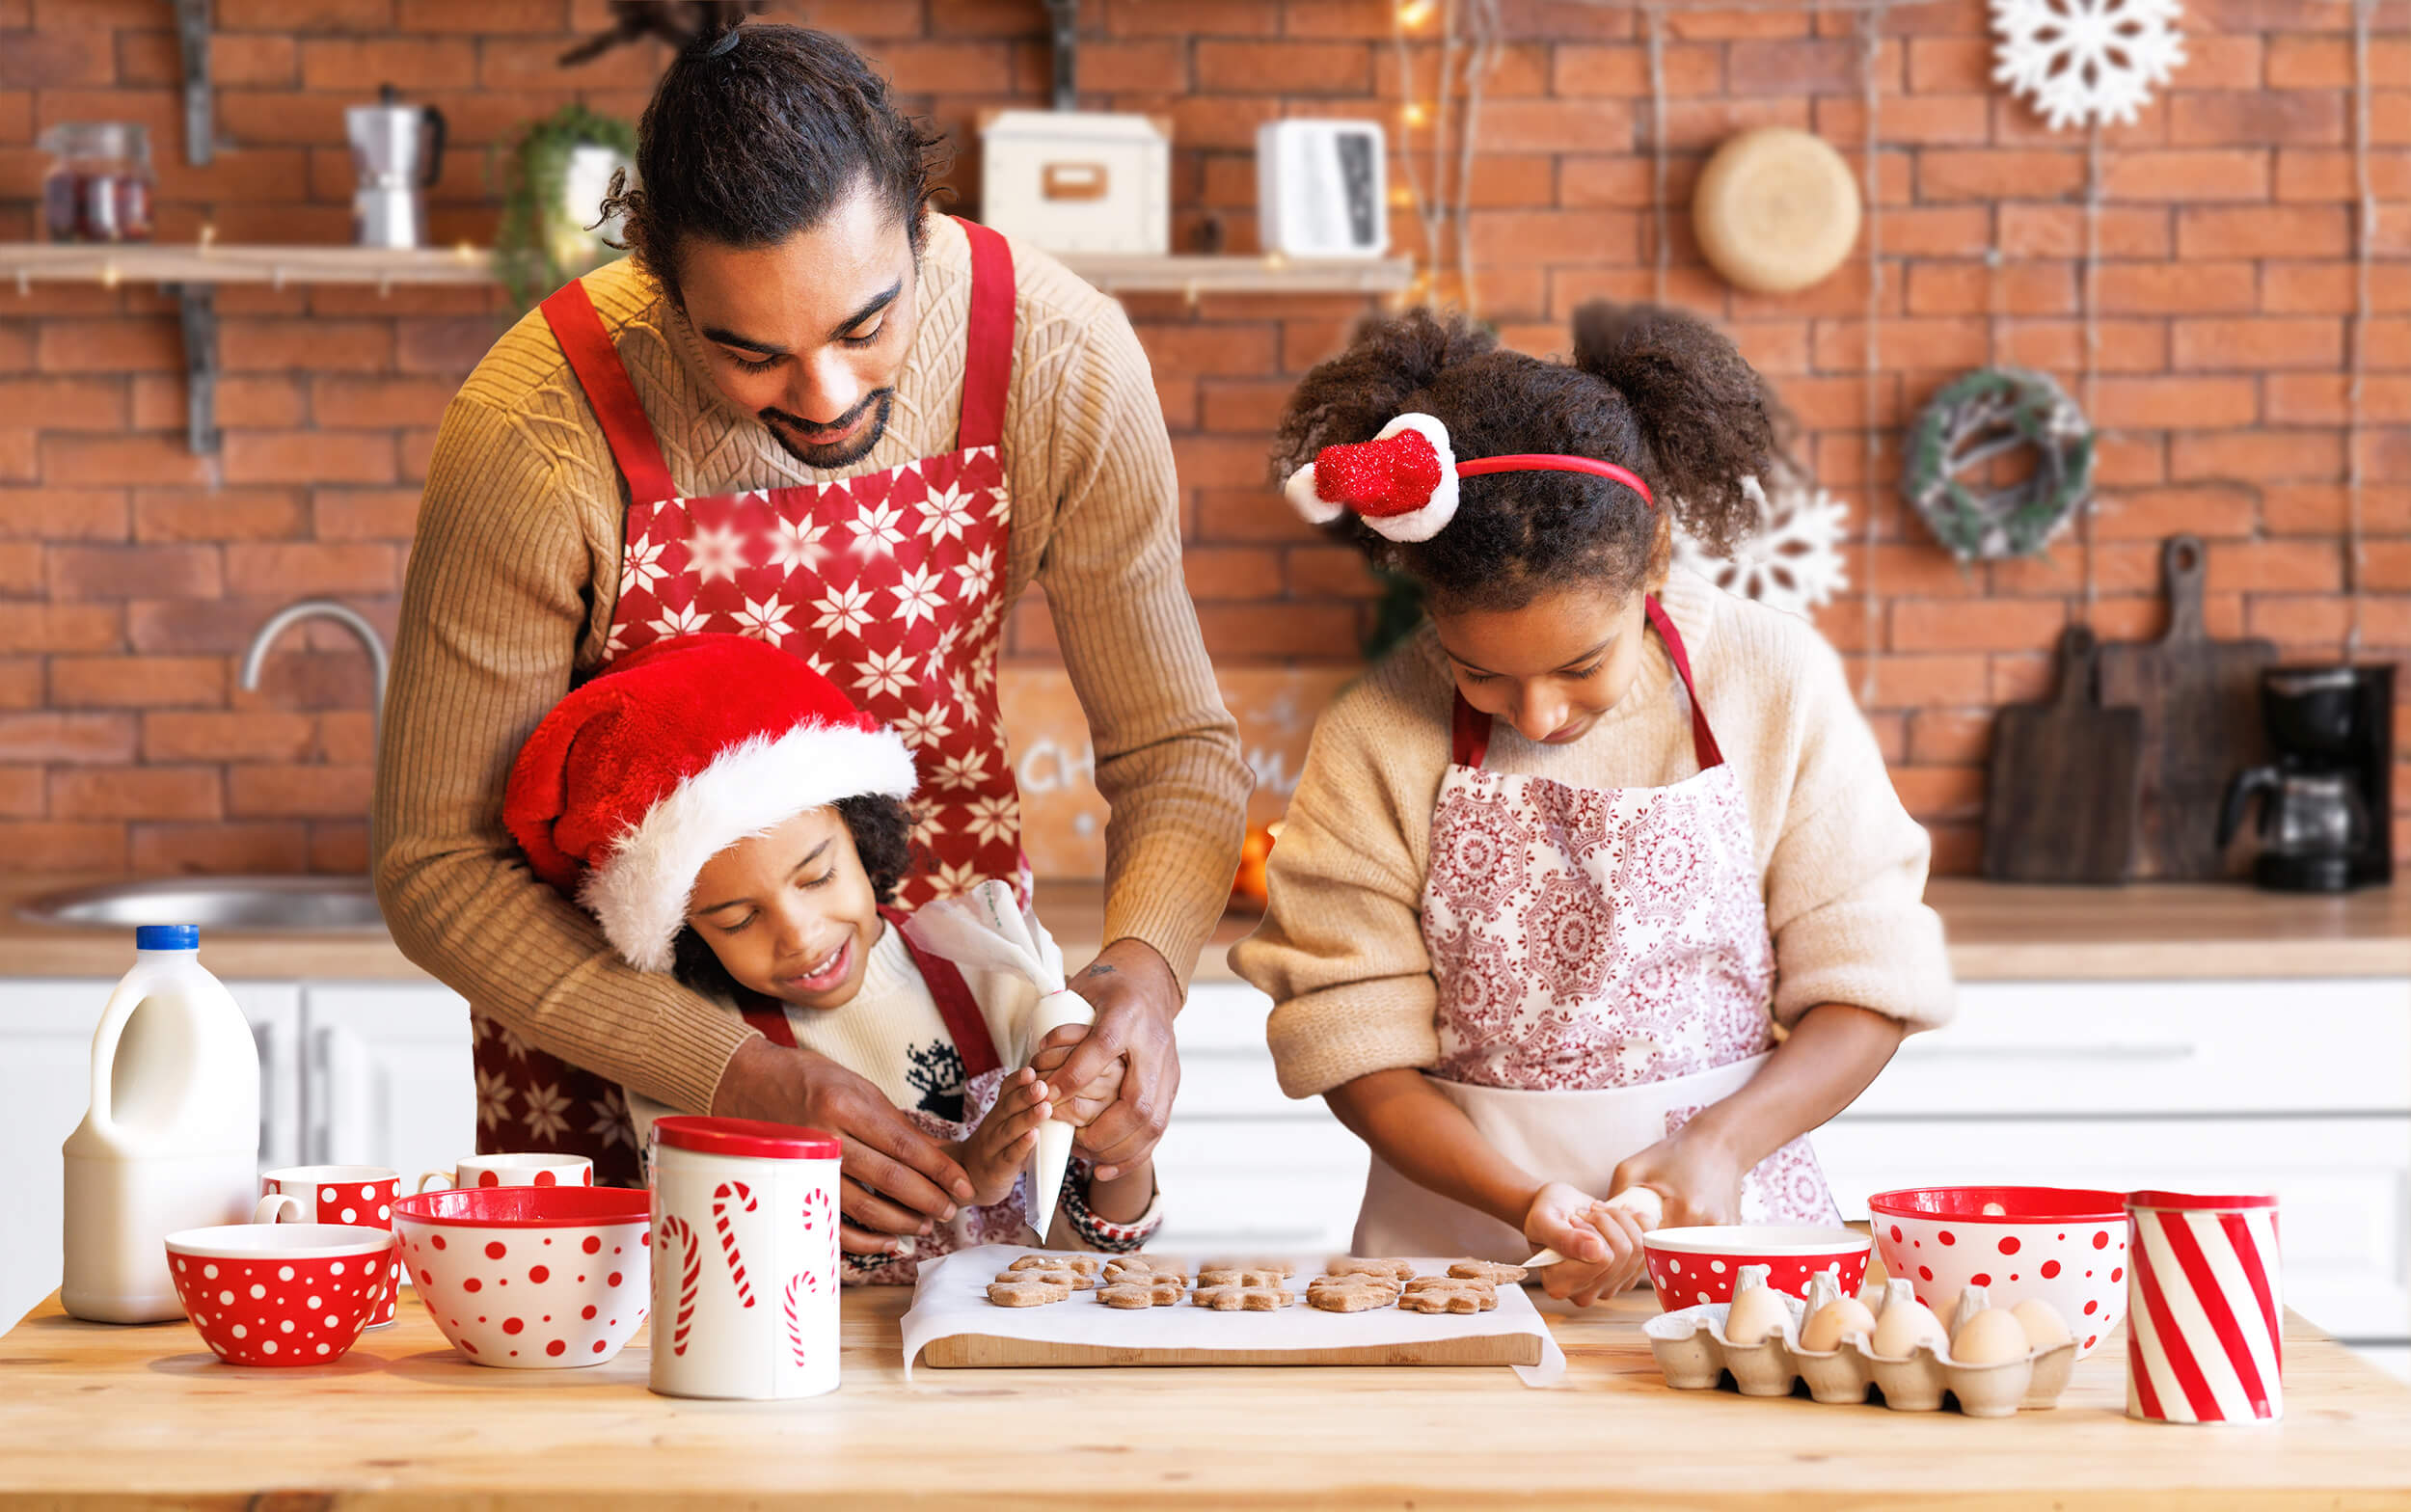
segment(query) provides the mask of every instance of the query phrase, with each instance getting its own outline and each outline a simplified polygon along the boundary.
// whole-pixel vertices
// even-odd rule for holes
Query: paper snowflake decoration
[[[1848,506],[1819,487],[1780,482],[1771,498],[1754,477],[1745,481],[1745,489],[1760,504],[1761,522],[1758,531],[1738,545],[1730,557],[1714,556],[1678,525],[1674,534],[1675,562],[1704,577],[1724,590],[1801,616],[1829,602],[1848,582],[1841,548]]]
[[[2180,0],[1990,0],[1996,43],[1993,81],[2027,98],[2054,131],[2098,122],[2132,123],[2152,94],[2185,59],[2182,37],[2176,27],[2181,14]]]

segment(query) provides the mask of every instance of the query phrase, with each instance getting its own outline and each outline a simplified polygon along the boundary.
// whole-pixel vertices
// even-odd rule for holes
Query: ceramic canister
[[[2144,1420],[2177,1422],[2274,1420],[2282,1418],[2282,1288],[2275,1197],[2193,1196],[2161,1192],[2134,1192],[2126,1200],[2131,1228],[2127,1417]]]
[[[654,1391],[676,1396],[749,1399],[801,1398],[833,1390],[839,1383],[838,1217],[839,1143],[819,1131],[755,1120],[678,1116],[658,1119],[652,1129],[653,1296],[650,1386]]]

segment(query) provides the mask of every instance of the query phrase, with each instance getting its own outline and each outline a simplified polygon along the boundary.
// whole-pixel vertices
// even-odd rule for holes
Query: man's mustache
[[[780,423],[792,430],[804,433],[807,439],[813,435],[841,433],[849,429],[865,414],[894,392],[893,389],[883,389],[872,392],[834,421],[826,423],[812,421],[774,407],[766,407],[756,413],[764,421]]]

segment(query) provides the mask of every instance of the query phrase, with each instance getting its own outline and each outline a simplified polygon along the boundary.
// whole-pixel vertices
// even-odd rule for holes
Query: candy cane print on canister
[[[655,1315],[672,1320],[651,1356],[651,1389],[668,1395],[740,1399],[792,1398],[826,1392],[838,1384],[838,1301],[836,1195],[840,1148],[835,1139],[813,1130],[750,1120],[674,1116],[655,1121],[652,1209],[666,1251],[660,1270],[679,1269],[678,1295],[673,1309],[665,1278]],[[716,1246],[720,1263],[705,1263]]]
[[[2283,1416],[2282,1288],[2276,1198],[2265,1196],[2202,1196],[2146,1191],[2129,1194],[2128,1417],[2144,1420],[2181,1422],[2276,1420]]]

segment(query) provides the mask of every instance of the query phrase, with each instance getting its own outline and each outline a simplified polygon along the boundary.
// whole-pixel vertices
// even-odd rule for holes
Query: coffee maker
[[[2231,781],[2221,815],[2219,837],[2222,847],[2239,828],[2254,797],[2262,798],[2254,877],[2261,887],[2286,891],[2337,892],[2392,879],[2393,665],[2268,667],[2261,676],[2261,707],[2275,764],[2244,770]]]
[[[437,181],[447,136],[446,118],[435,107],[399,104],[393,85],[382,86],[379,105],[349,107],[344,113],[357,178],[355,198],[355,241],[360,246],[410,250],[424,245],[427,231],[422,191]]]

